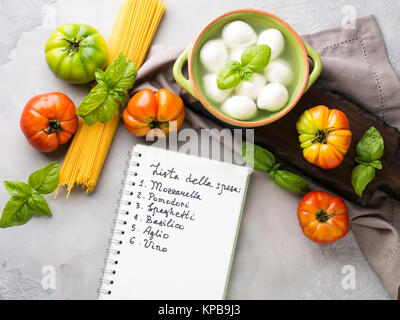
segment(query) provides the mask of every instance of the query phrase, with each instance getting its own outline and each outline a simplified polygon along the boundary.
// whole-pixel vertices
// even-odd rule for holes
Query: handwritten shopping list
[[[121,253],[115,266],[116,278],[125,280],[116,280],[114,288],[120,298],[124,298],[124,294],[130,293],[129,298],[189,299],[194,298],[222,298],[230,268],[248,177],[250,172],[248,168],[140,145],[133,150],[141,158],[132,158],[128,172],[132,176],[126,182],[120,209],[122,216],[118,220],[125,219],[127,226],[114,243],[113,248]]]
[[[192,173],[186,174],[179,173],[175,167],[162,164],[154,160],[149,166],[151,173],[150,177],[141,179],[138,183],[139,190],[136,196],[134,223],[131,228],[132,235],[130,243],[161,252],[168,253],[168,239],[177,232],[183,232],[188,224],[195,223],[198,213],[191,207],[196,207],[195,202],[207,201],[207,195],[211,193],[215,194],[222,199],[225,195],[233,196],[241,193],[242,187],[235,185],[226,184],[219,181],[215,181],[206,175],[196,176]],[[178,188],[174,188],[172,182],[177,182],[181,182]]]

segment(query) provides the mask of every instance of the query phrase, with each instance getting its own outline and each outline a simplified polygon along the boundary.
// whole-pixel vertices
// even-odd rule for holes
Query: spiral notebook
[[[226,291],[232,262],[249,178],[251,172],[250,168],[143,145],[136,145],[133,149],[126,174],[126,179],[117,211],[113,233],[105,262],[99,295],[99,299],[224,299]]]

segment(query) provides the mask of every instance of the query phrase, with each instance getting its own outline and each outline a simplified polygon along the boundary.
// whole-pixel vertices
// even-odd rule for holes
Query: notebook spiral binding
[[[139,166],[139,162],[131,160],[135,157],[141,157],[140,153],[133,151],[129,151],[127,154],[128,159],[125,163],[125,170],[123,170],[123,178],[121,182],[121,188],[119,191],[119,198],[116,203],[115,216],[112,222],[112,227],[110,230],[110,237],[108,240],[108,246],[105,251],[105,255],[103,267],[101,270],[102,274],[101,278],[99,280],[99,286],[97,290],[98,296],[99,297],[103,295],[112,295],[112,286],[114,283],[114,277],[116,273],[115,267],[118,263],[118,257],[121,253],[121,251],[118,247],[122,245],[124,241],[123,237],[125,234],[126,228],[128,224],[127,220],[127,216],[131,214],[130,209],[128,208],[123,208],[131,205],[131,201],[124,198],[133,195],[133,192],[125,190],[124,186],[128,185],[135,186],[136,182],[137,172],[132,169]]]

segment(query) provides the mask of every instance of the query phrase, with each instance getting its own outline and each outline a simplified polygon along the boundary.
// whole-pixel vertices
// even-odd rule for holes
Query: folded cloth
[[[323,60],[324,69],[318,81],[319,85],[338,93],[375,114],[391,125],[400,129],[400,82],[389,62],[381,32],[374,17],[370,16],[356,20],[356,29],[335,28],[302,37],[316,50]],[[380,277],[389,293],[393,299],[400,299],[400,203],[379,191],[373,197],[367,207],[362,207],[348,202],[352,229],[355,237],[365,257]],[[183,50],[159,46],[152,46],[148,59],[138,73],[138,77],[134,90],[150,87],[156,89],[161,87],[168,88],[179,94],[181,89],[174,80],[172,73],[172,65]],[[200,128],[211,129],[217,127],[213,122],[187,109],[186,121],[194,128]]]

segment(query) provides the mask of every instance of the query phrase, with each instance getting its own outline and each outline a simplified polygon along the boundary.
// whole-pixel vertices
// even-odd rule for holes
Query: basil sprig
[[[357,145],[356,150],[357,155],[355,161],[360,164],[353,169],[351,176],[351,181],[354,189],[358,196],[362,197],[363,192],[366,187],[375,177],[376,169],[382,169],[382,164],[379,159],[382,157],[384,150],[384,142],[382,137],[379,132],[375,127],[371,127],[366,132]]]
[[[34,214],[46,216],[53,216],[46,200],[42,195],[52,193],[59,183],[59,166],[57,162],[53,162],[48,165],[38,170],[31,174],[28,180],[28,184],[18,181],[4,181],[5,188],[10,193],[11,197],[5,206],[0,221],[0,228],[5,228],[24,224],[31,219],[32,215]]]
[[[271,54],[271,50],[269,46],[261,44],[250,47],[243,51],[241,58],[241,63],[237,61],[233,60],[229,61],[222,70],[218,73],[217,78],[217,85],[220,90],[232,88],[240,84],[241,81],[249,81],[253,78],[253,73],[262,71],[268,64],[270,59]]]
[[[247,165],[257,171],[268,172],[271,179],[281,188],[287,191],[294,193],[301,194],[310,191],[310,188],[304,179],[297,175],[291,172],[284,170],[279,169],[281,163],[276,163],[275,157],[272,153],[265,149],[261,147],[249,143],[243,142],[242,145],[242,155],[245,160]]]
[[[132,88],[136,78],[136,68],[134,63],[130,60],[121,52],[118,58],[109,64],[106,70],[97,69],[95,73],[96,80],[98,83],[90,92],[88,96],[82,101],[77,110],[77,114],[83,118],[88,125],[91,125],[98,122],[105,123],[111,120],[117,111],[119,104],[124,104],[128,101],[129,97],[126,91]]]

